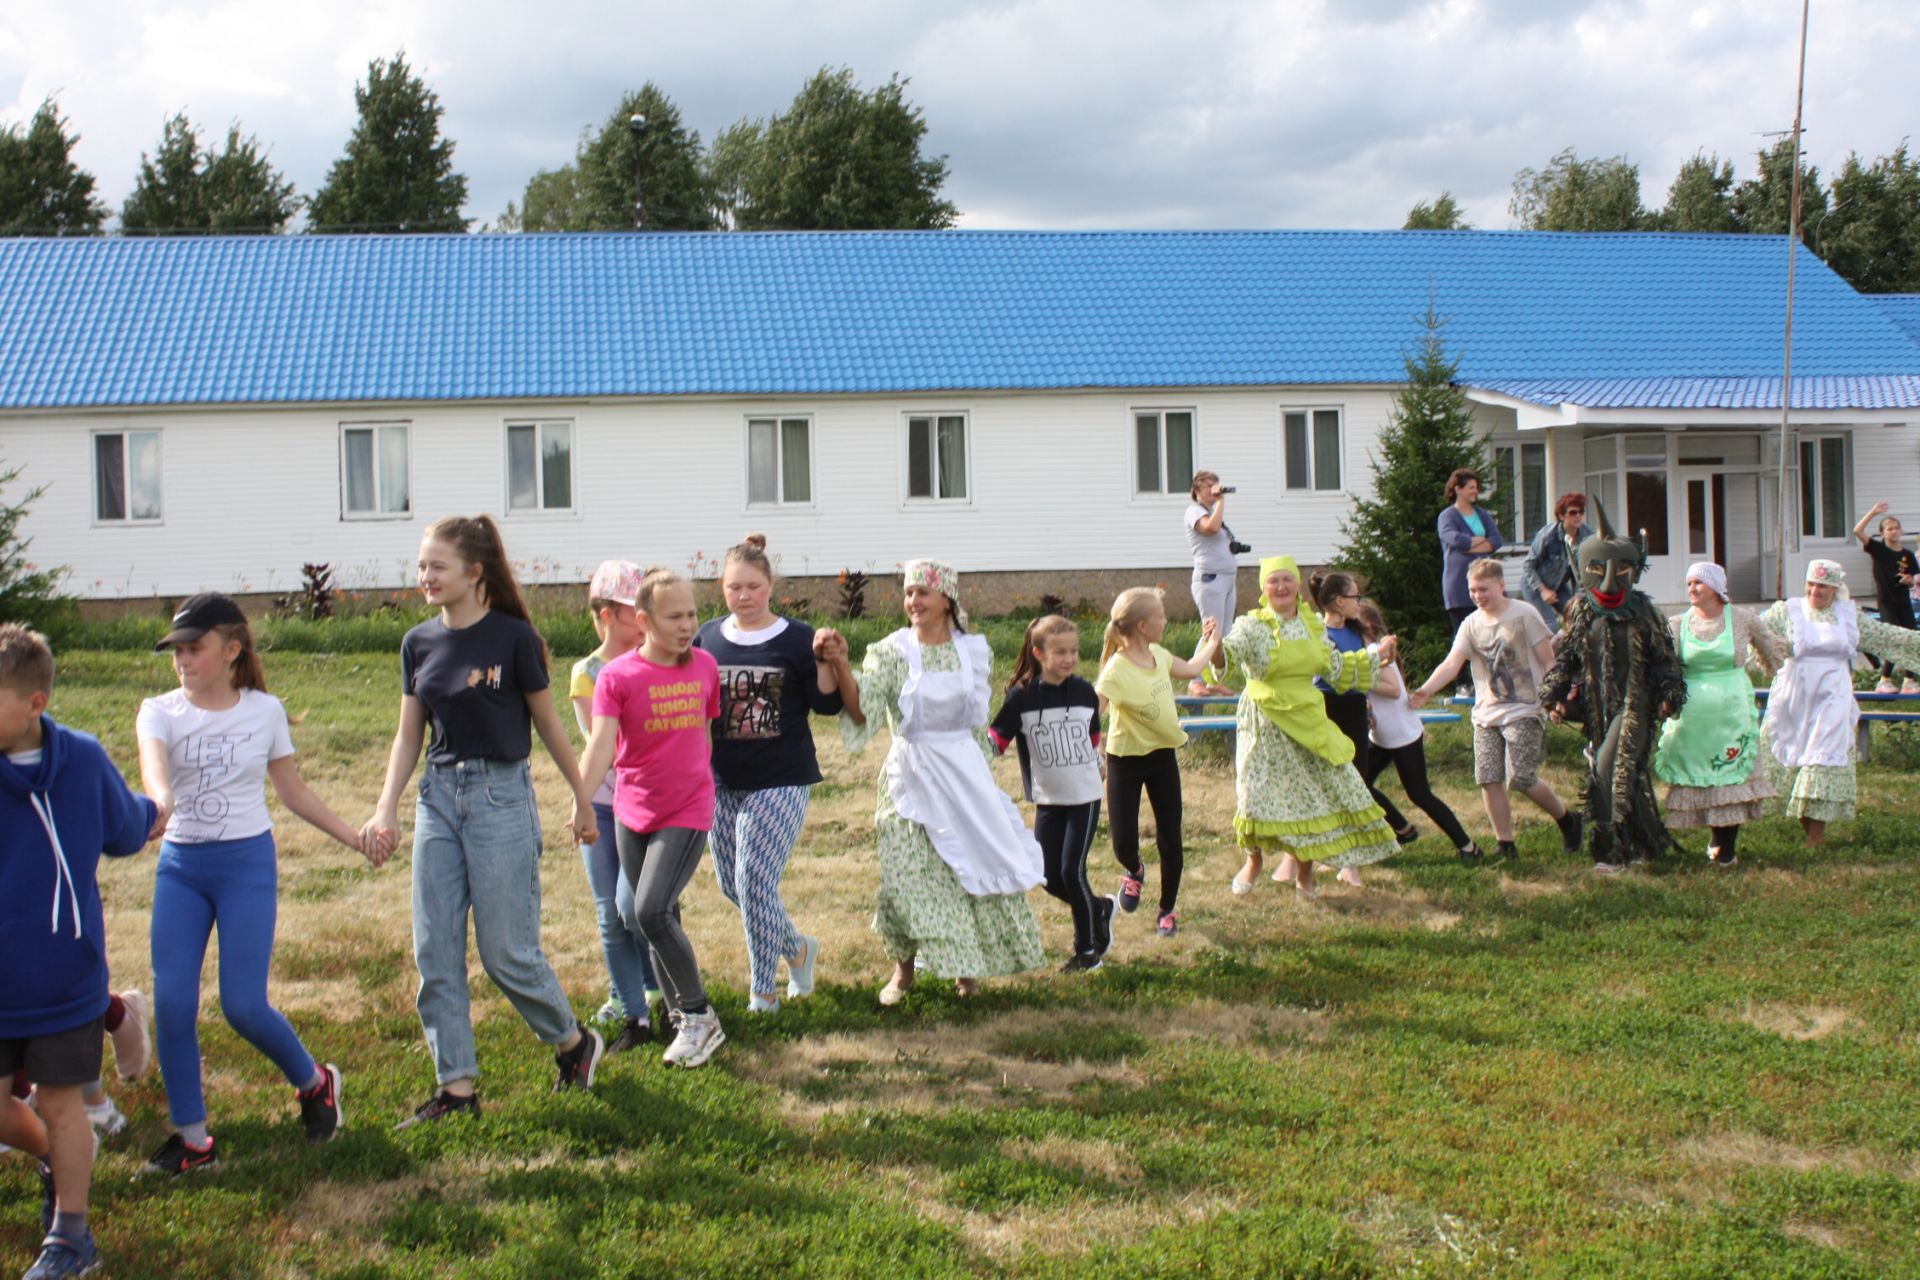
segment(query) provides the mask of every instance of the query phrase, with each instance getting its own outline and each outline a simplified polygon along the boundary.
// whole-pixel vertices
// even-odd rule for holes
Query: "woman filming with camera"
[[[1236,614],[1236,556],[1252,549],[1236,540],[1225,522],[1225,497],[1235,489],[1221,485],[1218,474],[1204,469],[1194,474],[1190,492],[1191,501],[1185,512],[1185,527],[1194,565],[1190,588],[1200,619],[1213,618],[1217,634],[1225,635]],[[1203,674],[1190,682],[1189,691],[1195,696],[1231,695],[1224,686],[1207,683]]]

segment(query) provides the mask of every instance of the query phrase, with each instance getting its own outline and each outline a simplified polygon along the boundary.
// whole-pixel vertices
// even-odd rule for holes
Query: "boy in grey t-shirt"
[[[1417,709],[1456,678],[1462,665],[1470,664],[1476,691],[1473,712],[1475,775],[1502,857],[1515,855],[1510,791],[1519,791],[1539,805],[1560,827],[1565,852],[1580,851],[1583,823],[1537,775],[1544,752],[1544,719],[1537,687],[1554,660],[1552,632],[1533,605],[1506,597],[1502,566],[1492,558],[1476,561],[1468,570],[1468,588],[1477,609],[1460,624],[1448,656],[1408,701]]]

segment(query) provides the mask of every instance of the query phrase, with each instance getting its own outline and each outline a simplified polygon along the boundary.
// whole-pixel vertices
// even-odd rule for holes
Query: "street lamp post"
[[[634,113],[629,119],[629,126],[634,142],[634,200],[633,204],[634,226],[635,231],[645,230],[645,209],[642,190],[642,145],[647,127],[646,116]]]

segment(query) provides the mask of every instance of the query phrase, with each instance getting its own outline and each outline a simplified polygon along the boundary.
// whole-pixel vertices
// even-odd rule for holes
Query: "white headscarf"
[[[1809,561],[1805,579],[1807,584],[1829,585],[1835,587],[1837,599],[1850,599],[1850,592],[1846,584],[1846,574],[1843,566],[1836,561],[1816,558]]]
[[[1688,567],[1685,578],[1689,581],[1698,580],[1712,590],[1725,601],[1730,602],[1730,596],[1726,571],[1722,566],[1712,562],[1696,562]]]

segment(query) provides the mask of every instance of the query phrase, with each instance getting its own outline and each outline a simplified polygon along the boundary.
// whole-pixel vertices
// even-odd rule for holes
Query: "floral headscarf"
[[[1850,592],[1846,584],[1846,575],[1843,566],[1834,560],[1816,558],[1809,562],[1806,573],[1805,582],[1809,585],[1826,585],[1836,588],[1836,599],[1850,599]]]
[[[907,561],[903,568],[903,589],[919,586],[936,592],[946,598],[954,621],[963,628],[967,625],[967,616],[958,599],[958,572],[950,565],[927,557]]]

